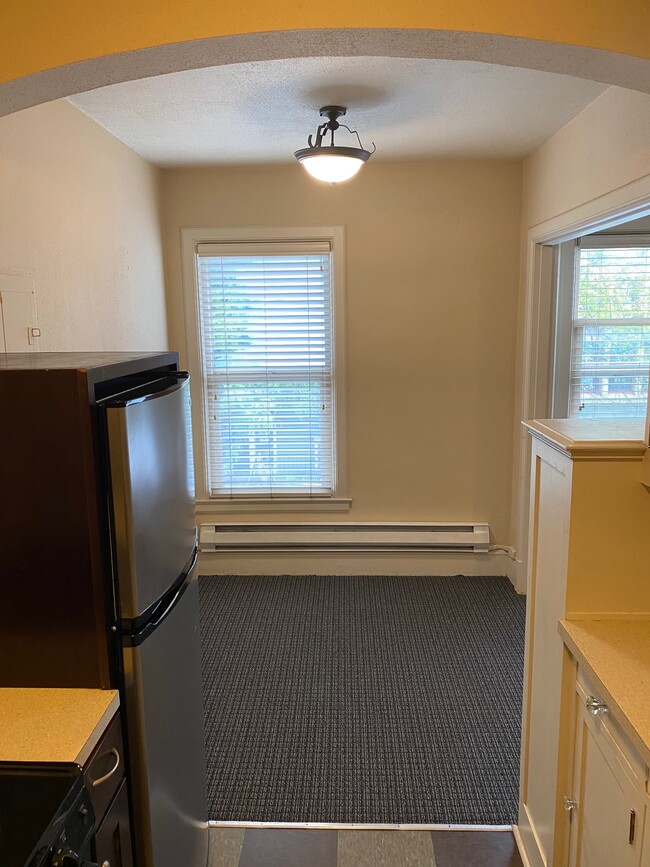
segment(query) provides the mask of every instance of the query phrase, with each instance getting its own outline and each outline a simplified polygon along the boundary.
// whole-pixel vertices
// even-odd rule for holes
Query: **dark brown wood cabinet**
[[[95,835],[94,848],[94,858],[99,865],[103,865],[107,862],[112,867],[133,867],[132,840],[129,813],[129,805],[126,784],[126,780],[123,780],[104,818]]]
[[[132,843],[127,782],[125,775],[125,759],[122,732],[122,718],[119,712],[112,720],[103,736],[83,768],[84,781],[90,796],[95,816],[95,836],[93,844],[93,854],[96,862],[102,866],[107,862],[112,867],[133,867]]]
[[[116,685],[111,629],[114,619],[109,518],[96,401],[144,375],[178,369],[177,353],[27,353],[0,355],[0,551],[0,687],[108,687]]]

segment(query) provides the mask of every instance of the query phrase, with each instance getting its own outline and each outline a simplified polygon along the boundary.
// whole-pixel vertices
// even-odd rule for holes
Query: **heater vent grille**
[[[489,526],[485,523],[363,523],[236,523],[202,524],[200,528],[200,547],[202,552],[219,551],[273,550],[332,551],[377,551],[430,550],[481,553],[487,553],[489,549]]]

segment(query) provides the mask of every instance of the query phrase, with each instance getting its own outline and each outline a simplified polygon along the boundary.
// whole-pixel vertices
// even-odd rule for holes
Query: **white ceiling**
[[[371,57],[342,57],[262,61],[191,70],[111,86],[70,97],[71,102],[152,163],[162,166],[292,162],[294,151],[307,145],[307,135],[314,134],[319,121],[318,108],[328,103],[347,105],[346,123],[359,131],[364,148],[376,143],[376,160],[447,158],[523,158],[574,117],[606,88],[601,84],[550,73],[464,61]],[[356,144],[343,130],[337,135],[338,144]]]

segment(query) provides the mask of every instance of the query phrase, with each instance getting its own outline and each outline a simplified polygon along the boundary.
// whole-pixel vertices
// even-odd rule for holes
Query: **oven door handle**
[[[114,766],[104,775],[92,781],[92,787],[96,787],[104,783],[114,775],[120,766],[120,754],[116,748],[111,748],[111,750],[106,754],[107,756],[112,754],[115,758]]]

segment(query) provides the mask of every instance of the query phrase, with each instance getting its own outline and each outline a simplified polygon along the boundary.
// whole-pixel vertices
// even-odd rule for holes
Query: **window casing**
[[[560,245],[560,256],[554,405],[553,414],[557,416],[592,418],[645,417],[648,391],[648,369],[650,365],[650,235],[593,235]]]
[[[250,511],[346,509],[345,370],[343,231],[338,226],[307,229],[183,230],[182,236],[188,347],[197,410],[194,415],[195,436],[201,436],[201,459],[197,461],[197,486],[200,504],[212,512],[222,507]]]

